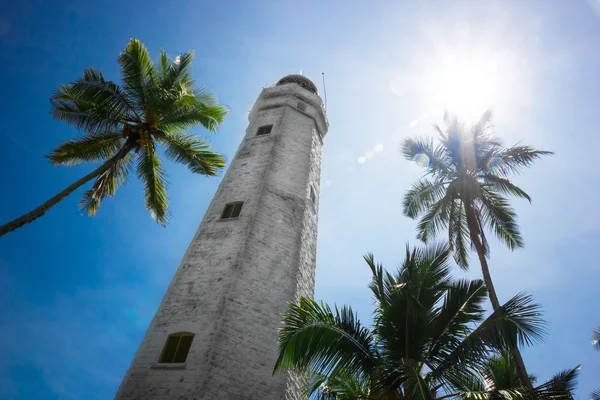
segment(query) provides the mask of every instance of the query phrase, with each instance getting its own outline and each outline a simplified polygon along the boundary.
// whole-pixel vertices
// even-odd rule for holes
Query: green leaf
[[[131,39],[126,47],[117,59],[120,66],[121,74],[123,85],[129,99],[138,107],[140,111],[145,112],[149,101],[149,93],[155,84],[156,80],[154,76],[154,65],[147,49],[143,43],[137,39]]]
[[[84,77],[67,86],[61,84],[50,99],[52,107],[51,113],[55,119],[60,120],[92,134],[101,134],[111,131],[119,131],[124,122],[139,119],[118,86],[111,82],[104,80],[101,72],[91,68],[84,71]]]
[[[131,169],[133,168],[133,156],[129,153],[122,159],[117,161],[105,172],[98,176],[91,190],[85,191],[82,198],[78,204],[82,213],[86,213],[91,216],[96,214],[102,201],[108,196],[112,197],[120,186],[126,183]]]
[[[95,136],[84,136],[62,143],[55,148],[47,157],[53,165],[76,165],[85,161],[92,161],[96,162],[110,158],[122,147],[124,140],[119,133],[106,133],[106,134]]]
[[[156,220],[160,225],[165,226],[169,219],[167,194],[166,189],[167,184],[166,179],[166,175],[162,168],[161,161],[158,155],[153,149],[149,149],[145,147],[142,150],[138,158],[137,169],[137,176],[144,182],[145,190],[145,199],[146,207],[151,214],[152,218]]]
[[[199,125],[210,131],[215,131],[228,113],[228,108],[218,105],[206,105],[202,104],[186,105],[181,105],[175,104],[158,123],[158,128],[166,132],[175,133],[179,133]]]
[[[310,370],[318,374],[335,375],[342,373],[357,375],[366,374],[373,367],[374,359],[372,337],[368,329],[362,327],[349,306],[333,312],[328,305],[303,297],[295,304],[291,304],[288,312],[284,315],[283,326],[280,331],[278,358],[275,367],[275,371],[292,368],[301,371]]]
[[[209,150],[212,147],[207,143],[199,139],[194,135],[189,135],[181,133],[167,133],[165,137],[166,149],[165,155],[173,161],[187,165],[191,172],[209,176],[215,176],[225,165],[225,160],[222,155]]]

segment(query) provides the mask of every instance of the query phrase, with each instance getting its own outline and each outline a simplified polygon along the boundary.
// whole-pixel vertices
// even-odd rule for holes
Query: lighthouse
[[[302,296],[312,296],[314,289],[322,144],[328,128],[325,110],[314,83],[302,75],[289,75],[279,80],[274,86],[263,89],[249,114],[246,133],[203,218],[116,394],[116,399],[145,399],[268,400],[299,399],[301,381],[292,374],[273,375],[279,328],[288,304]]]

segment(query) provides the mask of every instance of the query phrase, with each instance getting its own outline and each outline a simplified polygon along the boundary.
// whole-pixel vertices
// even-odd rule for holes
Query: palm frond
[[[482,188],[482,194],[479,199],[481,207],[479,207],[481,219],[483,223],[490,227],[497,237],[511,249],[519,248],[524,246],[523,240],[516,222],[516,214],[506,199],[497,193],[489,189]]]
[[[449,220],[450,216],[449,211],[453,203],[452,192],[447,189],[445,196],[436,202],[430,205],[417,224],[417,238],[421,240],[425,243],[427,243],[430,237],[433,237],[444,229],[448,227]]]
[[[82,213],[86,213],[91,216],[96,214],[102,201],[108,196],[112,197],[120,186],[126,183],[131,169],[133,168],[133,156],[129,153],[122,159],[117,161],[106,171],[97,177],[92,189],[85,191],[82,198],[78,204]]]
[[[149,92],[155,83],[154,70],[154,64],[145,45],[139,39],[131,39],[125,49],[119,56],[117,60],[120,66],[121,74],[123,85],[131,104],[135,104],[143,113],[146,110],[149,99]]]
[[[225,165],[225,160],[223,156],[210,150],[211,146],[206,142],[199,140],[197,136],[180,133],[167,133],[164,140],[166,143],[166,149],[165,153],[167,157],[176,162],[187,165],[191,172],[209,176],[215,176]]]
[[[448,226],[449,239],[448,243],[456,263],[463,269],[468,269],[468,257],[470,238],[465,210],[463,202],[459,200],[453,200],[450,208]]]
[[[539,398],[545,399],[568,400],[573,400],[574,398],[573,393],[576,387],[576,380],[578,376],[581,365],[574,368],[562,371],[554,375],[550,380],[534,389]]]
[[[162,167],[160,158],[152,148],[144,147],[138,158],[137,169],[137,176],[144,182],[145,190],[145,199],[146,207],[156,221],[163,226],[167,223],[169,218],[168,207],[168,202],[166,190],[167,183],[166,180],[166,175]]]
[[[484,183],[484,187],[488,187],[493,191],[505,194],[527,199],[531,204],[531,197],[523,190],[511,182],[507,179],[492,174],[486,173],[488,174],[482,174],[481,177]]]
[[[47,157],[53,165],[76,165],[85,161],[93,161],[95,162],[107,159],[113,155],[122,147],[124,140],[119,133],[108,133],[100,135],[92,136],[88,135],[64,142],[57,146]]]
[[[485,362],[490,349],[501,352],[508,348],[513,349],[522,344],[530,345],[543,339],[545,332],[545,324],[541,317],[540,306],[532,302],[531,296],[520,294],[511,299],[488,317],[474,330],[467,335],[456,347],[445,356],[443,361],[432,372],[434,377],[445,377],[451,374],[459,373],[465,364],[485,367]]]
[[[545,155],[551,155],[555,153],[548,151],[539,150],[529,146],[513,146],[508,148],[499,148],[490,154],[487,160],[483,160],[483,165],[488,166],[492,165],[491,171],[496,175],[507,177],[520,174],[523,168],[531,166],[534,161]]]
[[[165,52],[161,51],[160,62],[160,71],[156,71],[160,74],[160,87],[165,90],[171,90],[176,84],[181,84],[189,86],[193,83],[192,80],[191,65],[194,58],[194,53],[192,50],[182,54],[171,61]]]
[[[439,200],[444,196],[448,182],[440,181],[433,181],[426,179],[421,179],[406,192],[403,202],[403,211],[404,215],[412,219],[416,218],[435,202]]]
[[[123,123],[133,119],[129,112],[130,106],[126,101],[119,87],[111,82],[105,81],[100,71],[89,69],[84,72],[84,77],[69,85],[59,85],[51,97],[51,113],[54,118],[91,134],[101,134],[110,131],[119,131]]]
[[[598,390],[594,390],[591,394],[591,400],[600,400],[600,389],[596,389]]]
[[[182,106],[175,104],[171,110],[165,111],[165,115],[158,124],[158,128],[166,132],[175,133],[179,133],[199,125],[210,131],[214,131],[218,128],[219,124],[223,121],[229,110],[223,106],[215,104],[204,104],[198,103],[198,104]]]
[[[427,168],[428,172],[427,173],[444,180],[453,174],[453,170],[446,157],[443,147],[439,146],[435,146],[432,139],[418,138],[407,138],[402,142],[401,150],[407,160],[415,162]]]
[[[280,330],[278,353],[278,358],[275,367],[275,371],[292,368],[301,371],[306,371],[310,368],[313,373],[328,375],[335,375],[343,373],[359,376],[367,374],[374,364],[374,359],[372,337],[370,331],[362,326],[350,308],[346,306],[339,310],[332,311],[328,305],[303,297],[295,304],[291,304],[288,312],[284,315],[283,326]]]
[[[323,375],[316,375],[316,378],[311,379],[308,392],[306,397],[308,398],[312,395],[314,400],[333,400],[370,399],[370,391],[369,382],[361,379],[353,375],[348,374],[341,370],[339,374],[327,376]]]
[[[435,357],[444,347],[448,343],[455,343],[467,334],[470,328],[471,323],[482,321],[484,312],[483,305],[487,297],[487,290],[482,280],[459,280],[449,284],[446,290],[443,302],[431,323],[434,327],[432,334],[433,339],[428,353],[430,357]]]
[[[596,350],[600,350],[600,325],[593,330],[592,337],[592,344]]]

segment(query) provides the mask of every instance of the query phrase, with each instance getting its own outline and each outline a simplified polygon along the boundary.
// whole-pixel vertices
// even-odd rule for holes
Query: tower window
[[[310,197],[313,204],[316,204],[316,195],[313,187],[311,184],[310,191]]]
[[[258,128],[256,135],[265,135],[271,133],[273,126],[274,125],[266,125]]]
[[[297,104],[297,108],[302,111],[306,111],[307,107],[306,104],[302,103],[303,102],[298,102]]]
[[[227,219],[236,218],[240,215],[243,204],[243,202],[233,202],[235,203],[230,203],[226,204],[221,216],[221,219]]]
[[[162,352],[159,363],[184,363],[190,350],[194,335],[193,333],[185,332],[178,332],[180,333],[175,333],[168,336],[167,341]]]

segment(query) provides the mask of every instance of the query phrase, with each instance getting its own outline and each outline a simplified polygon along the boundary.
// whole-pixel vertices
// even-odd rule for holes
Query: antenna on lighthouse
[[[325,77],[324,72],[322,72],[323,86],[324,94],[325,106],[325,110],[327,110],[327,97],[325,81]]]

